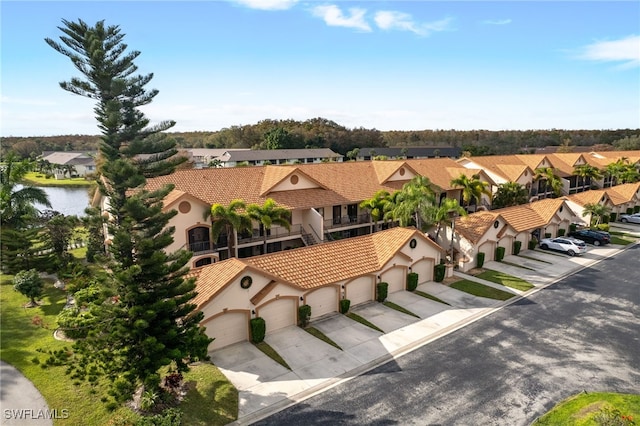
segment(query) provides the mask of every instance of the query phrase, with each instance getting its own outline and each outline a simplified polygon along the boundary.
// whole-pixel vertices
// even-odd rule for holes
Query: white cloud
[[[378,27],[384,30],[390,30],[409,31],[421,36],[427,36],[434,32],[450,30],[451,18],[447,18],[437,21],[422,23],[417,23],[413,20],[412,16],[406,13],[395,11],[380,11],[375,14],[374,19]]]
[[[584,47],[579,57],[581,59],[605,62],[622,62],[624,67],[633,67],[640,66],[640,36],[633,35],[621,39],[609,41],[601,41],[593,43]]]
[[[511,23],[513,21],[510,19],[502,19],[500,20],[488,20],[482,21],[483,24],[490,25],[506,25]]]
[[[292,8],[299,0],[231,0],[231,1],[246,7],[254,9],[265,10],[286,10]]]
[[[314,7],[312,10],[314,16],[322,18],[327,25],[352,28],[367,32],[371,31],[371,28],[364,18],[366,11],[365,9],[357,8],[350,8],[348,16],[344,14],[340,8],[335,5],[323,5]]]

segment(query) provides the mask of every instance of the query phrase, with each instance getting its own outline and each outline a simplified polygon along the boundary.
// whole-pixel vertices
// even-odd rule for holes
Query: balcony
[[[324,219],[324,228],[325,230],[365,224],[371,224],[371,219],[370,214],[364,212],[364,214],[349,216],[344,216],[331,219]]]
[[[287,230],[286,228],[280,227],[273,228],[267,232],[267,241],[275,239],[291,237],[300,237],[303,233],[303,229],[301,224],[297,224],[295,225],[291,225],[291,229]],[[238,245],[253,243],[254,242],[260,242],[264,241],[264,236],[260,235],[260,230],[254,229],[251,235],[241,234],[238,235]]]

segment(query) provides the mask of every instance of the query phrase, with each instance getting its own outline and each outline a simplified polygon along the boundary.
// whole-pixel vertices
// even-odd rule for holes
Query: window
[[[207,265],[214,263],[213,262],[211,257],[206,257],[198,260],[194,263],[194,267],[201,267]]]

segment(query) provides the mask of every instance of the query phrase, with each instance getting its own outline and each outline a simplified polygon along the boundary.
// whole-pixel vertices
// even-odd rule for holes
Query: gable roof
[[[633,201],[635,196],[637,192],[640,187],[640,182],[636,183],[631,183],[623,184],[615,186],[605,189],[606,194],[610,198],[613,205],[618,205]]]
[[[495,211],[479,211],[466,216],[458,217],[455,221],[455,231],[473,243],[477,243],[486,233],[487,231],[500,216],[500,214]]]
[[[581,158],[585,164],[586,162],[585,157],[580,153],[555,153],[546,155],[552,165],[561,173],[559,174],[565,176],[563,177],[574,175],[574,172],[576,164]]]
[[[569,195],[562,198],[567,199],[581,206],[584,206],[588,204],[595,204],[600,203],[604,195],[606,201],[607,198],[606,191],[602,189],[597,190],[590,190],[574,194]]]
[[[308,149],[286,149],[264,150],[227,150],[219,158],[225,161],[233,161],[237,162],[244,161],[288,160],[293,160],[309,158],[339,158],[343,157],[328,148],[312,148]]]

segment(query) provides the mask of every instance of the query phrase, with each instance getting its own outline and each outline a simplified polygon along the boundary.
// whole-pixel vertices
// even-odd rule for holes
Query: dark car
[[[610,243],[610,236],[607,232],[593,230],[589,229],[581,229],[569,233],[569,236],[576,238],[588,243],[592,244],[596,246],[604,245]]]

